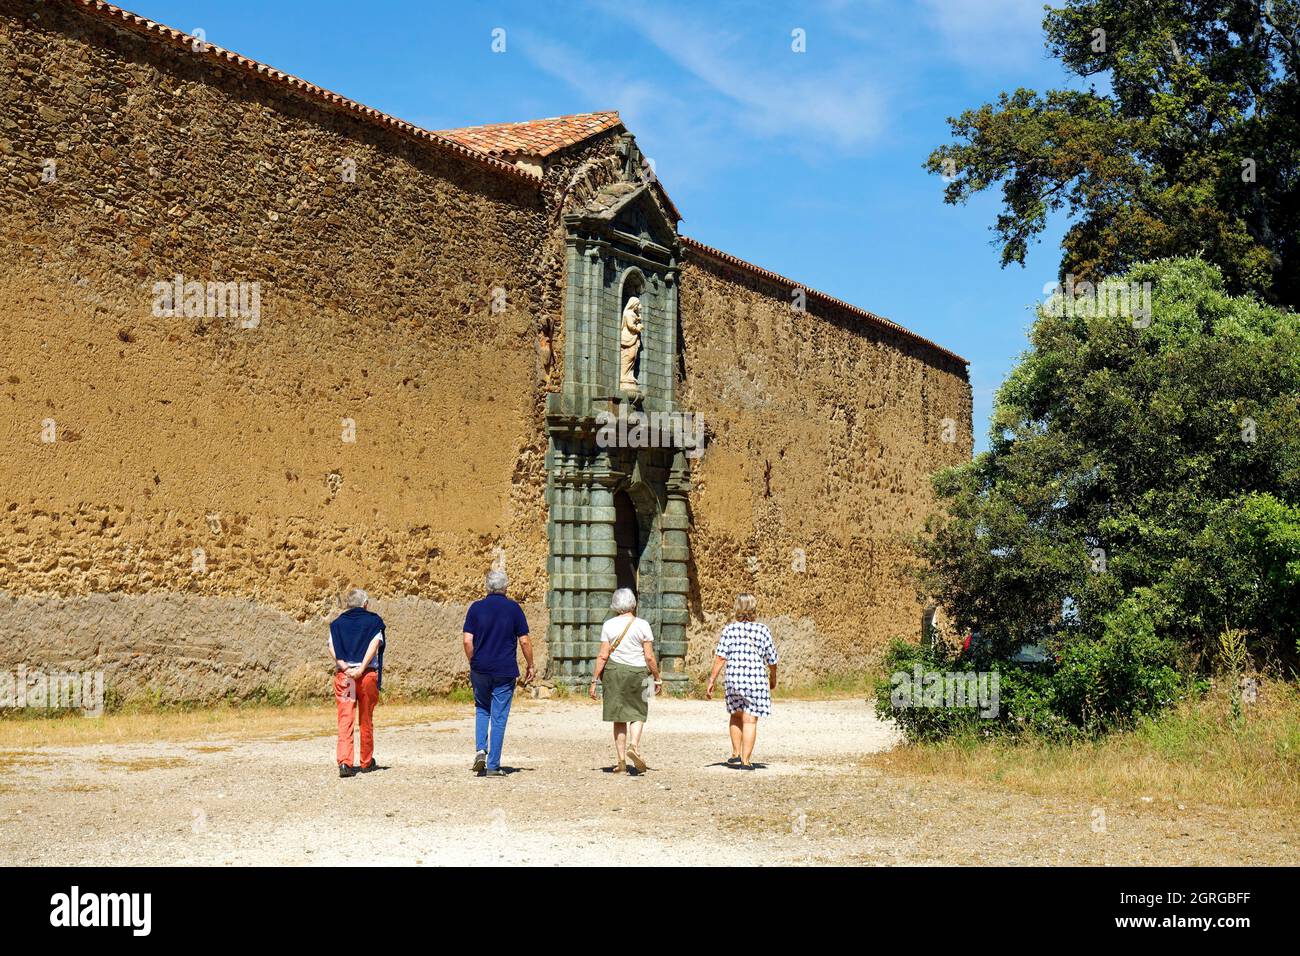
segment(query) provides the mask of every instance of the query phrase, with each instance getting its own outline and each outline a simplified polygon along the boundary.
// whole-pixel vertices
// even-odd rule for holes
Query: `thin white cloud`
[[[726,21],[708,20],[656,6],[652,11],[622,4],[602,4],[600,9],[623,20],[662,53],[727,103],[737,123],[755,135],[783,139],[793,146],[831,146],[841,150],[854,150],[871,144],[883,131],[886,112],[883,94],[859,66],[831,63],[810,53],[796,54],[789,49],[789,37],[783,33],[781,46],[755,42],[756,37],[738,32],[733,18]]]
[[[709,105],[682,95],[678,85],[648,75],[636,64],[623,59],[593,58],[560,41],[531,31],[519,31],[515,47],[540,71],[564,83],[581,96],[582,109],[617,109],[628,127],[637,137],[639,146],[653,162],[667,189],[688,188],[707,182],[715,171],[725,168],[735,157],[719,116]],[[656,147],[671,144],[673,156],[668,160],[657,154]]]
[[[1022,70],[1045,58],[1042,25],[1044,15],[1044,0],[920,0],[930,26],[935,30],[943,42],[945,55],[964,67],[978,71],[999,72]]]
[[[665,86],[655,84],[646,79],[629,75],[614,64],[593,61],[566,44],[530,30],[520,30],[514,49],[521,51],[528,60],[544,72],[563,82],[581,95],[592,109],[615,109],[626,112],[668,108],[677,105]]]

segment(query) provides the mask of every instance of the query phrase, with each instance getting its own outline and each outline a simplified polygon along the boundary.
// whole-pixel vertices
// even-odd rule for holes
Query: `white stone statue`
[[[620,358],[620,390],[637,392],[638,386],[634,370],[641,343],[642,322],[640,314],[641,306],[639,298],[634,296],[629,299],[622,313],[620,340],[621,353]]]

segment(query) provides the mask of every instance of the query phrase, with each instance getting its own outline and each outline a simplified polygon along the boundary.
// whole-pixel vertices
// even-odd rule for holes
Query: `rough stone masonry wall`
[[[728,620],[735,594],[749,590],[758,597],[761,617],[771,626],[783,658],[783,680],[800,685],[864,673],[895,636],[918,637],[923,609],[903,572],[907,537],[921,529],[931,498],[929,474],[940,467],[968,460],[972,452],[971,393],[964,365],[934,349],[811,296],[806,315],[792,310],[790,288],[689,250],[681,279],[681,317],[686,353],[686,407],[703,413],[709,445],[693,471],[693,551],[696,585],[689,669],[695,677],[707,673],[718,630]],[[952,419],[951,442],[943,441],[944,419]]]
[[[259,78],[88,16],[65,4],[0,0],[0,537],[0,667],[106,668],[110,690],[127,696],[146,687],[167,699],[249,694],[261,687],[324,687],[324,632],[340,589],[351,581],[370,589],[393,634],[392,684],[445,689],[462,668],[460,620],[498,546],[539,638],[545,629],[544,385],[536,348],[536,317],[559,308],[543,251],[547,219],[535,185],[474,164]],[[235,319],[155,317],[152,286],[179,273],[190,279],[260,282],[261,324],[246,329]],[[489,310],[494,286],[507,290],[504,314]],[[344,442],[342,419],[355,420],[355,443]],[[344,159],[355,160],[355,183],[344,182]],[[56,441],[42,441],[45,420],[54,420]]]

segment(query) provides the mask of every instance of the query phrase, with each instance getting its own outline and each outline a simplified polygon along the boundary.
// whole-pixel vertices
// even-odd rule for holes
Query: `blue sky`
[[[1042,0],[832,0],[808,4],[573,2],[338,2],[334,0],[126,0],[127,9],[182,30],[204,29],[207,39],[431,130],[617,108],[684,216],[682,233],[888,317],[970,359],[977,448],[984,448],[992,394],[1024,347],[1032,306],[1055,277],[1062,223],[1057,222],[1032,251],[1025,267],[1000,268],[989,230],[998,209],[996,190],[961,208],[942,204],[942,181],[920,168],[929,151],[947,139],[946,118],[1019,86],[1041,89],[1067,84],[1059,66],[1044,54],[1041,29]],[[806,53],[792,52],[792,30],[804,30]],[[505,52],[492,52],[493,30],[505,30]]]

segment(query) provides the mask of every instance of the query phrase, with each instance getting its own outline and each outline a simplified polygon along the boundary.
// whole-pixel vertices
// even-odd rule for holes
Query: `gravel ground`
[[[331,714],[322,708],[322,734],[242,741],[237,739],[41,749],[9,768],[0,787],[0,864],[36,865],[587,864],[1240,864],[1297,863],[1296,838],[1284,821],[1230,808],[1179,808],[1165,800],[1104,805],[1105,828],[1098,832],[1096,806],[940,782],[893,778],[860,763],[861,755],[895,746],[897,735],[860,701],[778,701],[774,718],[762,721],[754,773],[727,768],[726,713],[719,702],[662,699],[654,702],[643,746],[651,771],[636,777],[611,774],[612,746],[596,705],[578,700],[517,701],[506,736],[506,778],[477,778],[467,771],[472,755],[472,709],[465,718],[386,728],[377,711],[377,753],[382,771],[342,780],[332,764]]]

